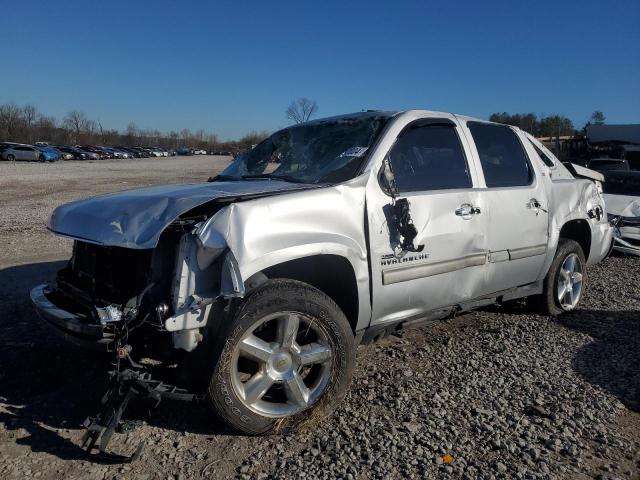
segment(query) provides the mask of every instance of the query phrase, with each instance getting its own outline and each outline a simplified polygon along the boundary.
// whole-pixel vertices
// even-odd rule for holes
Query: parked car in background
[[[132,158],[141,158],[144,156],[143,153],[133,148],[129,147],[116,147],[120,150],[128,153],[131,159]]]
[[[95,150],[91,147],[87,146],[78,146],[74,148],[76,148],[87,155],[89,159],[96,160],[104,159],[105,158],[104,153]]]
[[[71,158],[66,158],[68,159],[81,160],[85,160],[90,158],[87,152],[85,152],[79,149],[74,147],[64,146],[57,146],[56,148],[62,152],[66,155],[71,156]]]
[[[176,149],[176,154],[181,156],[188,155],[192,155],[194,154],[193,150],[187,147],[180,147]]]
[[[633,255],[640,256],[640,171],[607,171],[605,175],[605,181],[603,185],[607,213],[609,220],[615,227],[613,248],[617,251]]]
[[[0,151],[10,148],[17,145],[21,145],[21,144],[13,142],[0,142]]]
[[[139,147],[128,147],[130,151],[134,152],[137,159],[138,158],[147,158],[149,155],[147,151],[143,148]]]
[[[149,156],[154,157],[162,157],[163,155],[162,151],[156,148],[147,148],[145,149],[149,152]]]
[[[47,154],[39,150],[39,148],[31,145],[21,144],[9,145],[5,150],[2,151],[1,155],[3,159],[11,161],[47,161]]]
[[[604,171],[619,170],[623,170],[627,171],[631,169],[628,162],[626,159],[610,158],[595,158],[590,160],[587,164],[587,168],[597,171],[603,172]]]
[[[201,149],[197,149],[193,151],[194,156],[195,155],[206,155],[207,152],[205,150]]]
[[[48,145],[46,146],[40,146],[36,147],[44,156],[44,160],[47,161],[52,162],[60,160],[62,157],[62,152],[52,146]]]
[[[130,153],[118,148],[110,147],[101,147],[102,149],[107,151],[111,154],[111,158],[121,158],[125,159],[131,157]]]
[[[60,159],[63,160],[71,160],[75,159],[75,155],[69,152],[66,152],[57,147],[55,147],[60,153],[61,154]]]
[[[106,158],[110,159],[112,158],[116,158],[113,151],[109,148],[107,147],[97,146],[92,147],[103,154],[105,159]]]
[[[408,324],[450,317],[457,313],[526,297],[542,314],[558,315],[576,308],[581,300],[588,267],[601,261],[609,252],[613,232],[605,216],[600,173],[578,166],[566,167],[535,138],[517,128],[446,113],[417,110],[402,112],[365,112],[316,120],[280,130],[237,159],[219,175],[201,184],[159,186],[105,195],[60,206],[53,213],[47,227],[56,234],[75,240],[72,257],[53,284],[34,286],[30,296],[41,318],[76,341],[105,347],[125,358],[152,356],[168,343],[145,342],[134,348],[132,338],[145,332],[162,336],[180,353],[184,375],[193,380],[191,392],[205,396],[217,417],[244,434],[258,434],[315,424],[342,402],[352,380],[357,344],[379,338]],[[88,426],[96,441],[103,431],[107,442],[119,418],[111,416]],[[151,386],[150,372],[130,361],[137,378]],[[122,389],[114,388],[109,403],[123,397]],[[115,412],[120,404],[105,403]],[[274,155],[280,160],[272,171]],[[127,378],[114,376],[115,383]]]

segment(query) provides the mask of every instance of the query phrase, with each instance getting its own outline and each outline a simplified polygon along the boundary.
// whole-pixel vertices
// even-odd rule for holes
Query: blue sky
[[[292,99],[304,96],[318,101],[320,117],[371,108],[390,109],[426,108],[461,113],[485,118],[495,111],[566,114],[580,128],[594,109],[603,110],[609,123],[640,122],[640,1],[628,1],[392,1],[384,2],[318,1],[151,1],[0,0],[4,20],[0,33],[0,57],[3,65],[0,77],[0,102],[33,103],[43,112],[61,118],[71,109],[81,110],[107,127],[124,129],[131,120],[143,128],[208,130],[224,139],[235,138],[251,130],[272,130],[288,124],[283,112]]]

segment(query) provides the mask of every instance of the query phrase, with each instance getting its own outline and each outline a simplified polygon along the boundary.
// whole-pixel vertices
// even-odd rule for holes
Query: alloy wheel
[[[557,291],[557,299],[561,307],[565,310],[571,310],[576,307],[581,297],[583,280],[583,272],[582,263],[578,255],[572,253],[566,257],[558,272]]]
[[[254,323],[240,339],[234,348],[230,367],[233,388],[240,399],[247,408],[261,415],[271,417],[287,417],[303,411],[318,400],[328,385],[331,374],[332,351],[327,335],[315,320],[299,312],[279,312],[267,316]]]

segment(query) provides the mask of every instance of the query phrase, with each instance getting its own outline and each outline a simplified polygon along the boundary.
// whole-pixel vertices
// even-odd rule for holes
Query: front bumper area
[[[72,313],[53,303],[50,299],[52,289],[48,285],[44,284],[31,289],[30,296],[33,306],[40,317],[57,332],[63,336],[69,342],[82,347],[96,349],[105,351],[109,349],[109,345],[114,341],[114,335],[106,327],[94,321],[79,314]]]
[[[617,217],[614,221],[614,238],[613,249],[619,252],[637,256],[640,256],[640,217]]]

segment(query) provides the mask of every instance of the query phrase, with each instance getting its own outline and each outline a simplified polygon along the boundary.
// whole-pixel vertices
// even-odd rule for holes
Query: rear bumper
[[[83,317],[67,311],[56,305],[47,296],[51,291],[50,286],[42,284],[36,287],[31,290],[30,295],[31,301],[36,311],[41,318],[67,341],[76,345],[86,348],[101,350],[108,350],[108,346],[113,340],[113,335],[106,330],[104,326],[98,323],[94,323]]]

